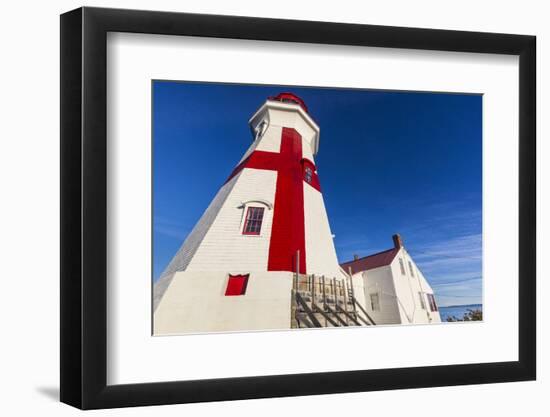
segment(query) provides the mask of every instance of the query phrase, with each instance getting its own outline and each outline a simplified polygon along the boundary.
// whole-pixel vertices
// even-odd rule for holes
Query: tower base
[[[179,271],[174,276],[154,312],[153,335],[171,335],[189,333],[291,329],[291,323],[293,272],[250,272],[245,294],[241,295],[226,295],[230,274],[222,272]]]

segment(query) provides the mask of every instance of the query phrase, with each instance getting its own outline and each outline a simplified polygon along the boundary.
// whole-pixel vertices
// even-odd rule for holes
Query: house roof
[[[369,270],[388,265],[392,262],[399,251],[400,248],[394,248],[396,247],[371,255],[351,261],[345,262],[340,265],[347,273],[351,267],[352,273],[353,274],[360,272]]]

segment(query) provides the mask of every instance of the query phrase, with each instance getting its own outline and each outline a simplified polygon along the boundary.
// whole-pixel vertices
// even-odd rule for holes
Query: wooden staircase
[[[328,278],[323,276],[295,274],[292,293],[292,328],[299,328],[364,326],[376,325],[365,309],[356,299],[352,288],[345,279]]]

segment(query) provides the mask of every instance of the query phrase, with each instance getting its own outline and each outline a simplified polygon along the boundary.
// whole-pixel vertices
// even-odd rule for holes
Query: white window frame
[[[263,225],[269,212],[273,210],[273,204],[267,200],[261,199],[251,199],[253,200],[242,201],[238,209],[241,209],[241,219],[239,227],[239,232],[241,236],[248,238],[262,237],[264,234],[264,229]],[[260,232],[258,235],[254,234],[245,234],[244,230],[246,223],[246,215],[249,207],[254,207],[261,208],[263,207],[268,209],[264,211],[264,215]]]
[[[369,299],[372,312],[373,311],[381,311],[380,296],[380,294],[378,293],[370,293],[369,295]],[[373,296],[376,296],[376,306],[375,303],[373,301]]]
[[[439,311],[439,307],[437,305],[436,300],[434,294],[428,293],[426,294],[428,301],[428,303],[430,308],[430,312],[434,313]]]
[[[399,257],[401,258],[398,258],[399,262],[399,264],[401,272],[402,275],[406,275],[406,272],[404,264],[403,258]]]
[[[423,310],[427,310],[426,301],[424,295],[425,294],[421,291],[418,292],[418,293],[420,301],[420,305]]]

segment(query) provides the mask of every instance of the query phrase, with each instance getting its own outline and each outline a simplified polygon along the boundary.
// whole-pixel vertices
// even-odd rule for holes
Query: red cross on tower
[[[299,273],[306,274],[305,228],[304,211],[304,181],[320,192],[319,180],[313,162],[302,157],[302,137],[295,129],[283,127],[282,132],[280,152],[254,151],[242,162],[236,167],[228,179],[227,182],[245,168],[277,171],[277,177],[272,228],[269,248],[268,271],[296,271],[296,262],[299,266]],[[298,262],[296,258],[299,252]]]

